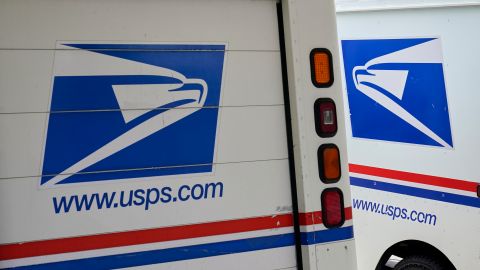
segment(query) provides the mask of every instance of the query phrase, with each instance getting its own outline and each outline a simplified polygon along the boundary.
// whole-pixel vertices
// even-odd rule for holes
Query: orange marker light
[[[312,83],[317,87],[322,88],[331,86],[333,83],[333,75],[332,54],[326,49],[322,49],[318,48],[312,50],[310,54],[311,69]]]
[[[317,154],[318,155],[319,169],[320,179],[325,183],[334,183],[338,181],[341,177],[340,156],[338,148],[332,144],[321,145]]]

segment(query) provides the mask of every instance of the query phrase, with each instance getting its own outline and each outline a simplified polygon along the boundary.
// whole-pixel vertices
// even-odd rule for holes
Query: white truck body
[[[399,261],[410,256],[425,256],[436,259],[447,269],[467,270],[480,268],[480,177],[478,171],[478,160],[480,129],[477,118],[480,113],[477,66],[480,61],[480,32],[474,29],[480,25],[480,1],[337,1],[337,18],[343,61],[345,97],[348,101],[345,111],[349,116],[347,127],[350,169],[358,262],[359,270],[388,269],[396,265],[392,259]]]
[[[0,269],[111,269],[117,268],[148,269],[356,269],[348,176],[345,172],[335,184],[325,184],[320,181],[317,150],[321,144],[336,144],[340,150],[342,171],[347,171],[346,142],[342,110],[337,111],[338,130],[335,136],[320,139],[315,132],[313,105],[318,98],[330,98],[342,109],[341,80],[336,80],[330,87],[318,88],[312,84],[309,53],[315,48],[325,48],[332,52],[335,77],[340,74],[333,1],[247,1],[243,0],[95,1],[1,1],[0,10]],[[321,193],[331,186],[343,191],[344,207],[337,212],[346,217],[334,228],[327,228],[322,222]]]

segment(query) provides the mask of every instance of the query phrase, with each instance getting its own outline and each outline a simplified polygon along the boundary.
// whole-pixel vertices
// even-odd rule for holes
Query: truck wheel
[[[395,266],[394,270],[446,270],[443,266],[436,261],[428,257],[424,256],[411,256],[405,258]]]

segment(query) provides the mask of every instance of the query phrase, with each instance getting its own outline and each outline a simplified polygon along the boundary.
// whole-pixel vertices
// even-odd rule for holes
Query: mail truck
[[[480,60],[480,32],[475,29],[480,23],[480,2],[438,0],[416,1],[347,1],[337,1],[337,17],[342,54],[346,104],[347,126],[350,177],[359,269],[368,270],[394,269],[465,270],[480,269],[480,175],[478,171],[478,161],[480,130],[478,118],[480,114],[477,67]]]
[[[0,269],[281,269],[356,270],[356,261],[352,222],[337,33],[333,1],[295,0],[274,1],[220,0],[106,1],[9,0],[0,2]]]

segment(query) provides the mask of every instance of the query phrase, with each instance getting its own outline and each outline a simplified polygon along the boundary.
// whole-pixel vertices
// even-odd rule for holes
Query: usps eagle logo
[[[452,148],[453,144],[449,116],[448,104],[443,69],[443,61],[441,43],[440,38],[414,38],[408,39],[350,40],[342,40],[342,46],[345,74],[353,137]]]
[[[226,45],[156,44],[82,44],[60,43],[56,49],[52,93],[42,170],[41,185],[50,186],[73,183],[208,172],[212,171],[224,56]]]

